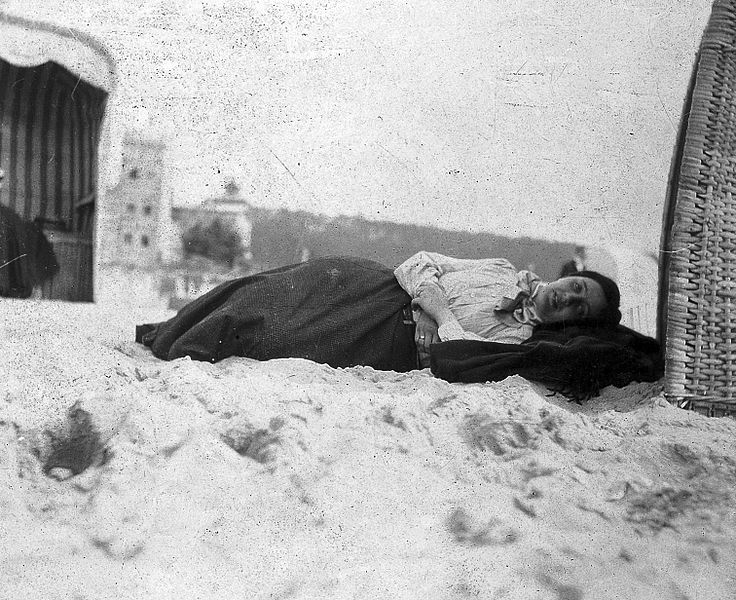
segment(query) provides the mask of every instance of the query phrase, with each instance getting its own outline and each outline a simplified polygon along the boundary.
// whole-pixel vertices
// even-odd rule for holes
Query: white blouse
[[[412,256],[394,270],[394,274],[402,288],[413,298],[418,296],[420,287],[429,282],[438,284],[447,297],[449,308],[455,319],[439,327],[438,335],[442,341],[465,339],[517,344],[531,337],[533,325],[517,321],[510,313],[496,311],[499,302],[505,299],[516,299],[521,292],[527,294],[538,289],[539,277],[528,271],[517,272],[513,265],[505,259],[458,259],[431,252],[422,251]]]

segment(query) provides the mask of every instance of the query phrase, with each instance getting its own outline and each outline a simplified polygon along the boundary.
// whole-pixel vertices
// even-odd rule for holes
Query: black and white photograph
[[[232,600],[736,600],[736,0],[35,0],[0,1],[0,600]]]

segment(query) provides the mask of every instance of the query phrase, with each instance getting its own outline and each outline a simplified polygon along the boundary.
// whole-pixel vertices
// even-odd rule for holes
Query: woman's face
[[[595,281],[585,277],[569,276],[549,283],[546,287],[541,290],[535,299],[535,305],[539,318],[545,323],[551,323],[565,321],[576,321],[598,317],[606,307],[606,300],[602,287]]]

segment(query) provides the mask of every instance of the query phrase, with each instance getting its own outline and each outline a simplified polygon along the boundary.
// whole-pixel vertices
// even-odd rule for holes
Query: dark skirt
[[[376,262],[355,258],[319,258],[313,260],[233,280],[220,285],[184,307],[170,320],[156,324],[138,326],[135,339],[151,348],[155,356],[167,360],[188,356],[195,360],[215,362],[230,356],[242,356],[262,360],[277,358],[304,358],[335,367],[363,365],[382,370],[407,371],[418,368],[413,325],[404,323],[404,311],[412,299],[399,285],[391,270]]]

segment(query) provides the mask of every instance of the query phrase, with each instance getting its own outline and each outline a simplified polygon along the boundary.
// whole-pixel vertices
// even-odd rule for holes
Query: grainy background
[[[423,0],[410,2],[310,0],[295,2],[86,0],[11,0],[0,3],[7,12],[72,27],[100,38],[118,61],[119,88],[110,105],[117,129],[134,126],[159,133],[168,140],[167,196],[175,204],[200,201],[232,176],[239,181],[248,200],[258,206],[299,208],[329,214],[360,214],[367,217],[600,245],[623,244],[656,252],[667,176],[681,108],[694,55],[710,8],[710,1],[652,0]],[[118,159],[111,153],[110,180]]]

